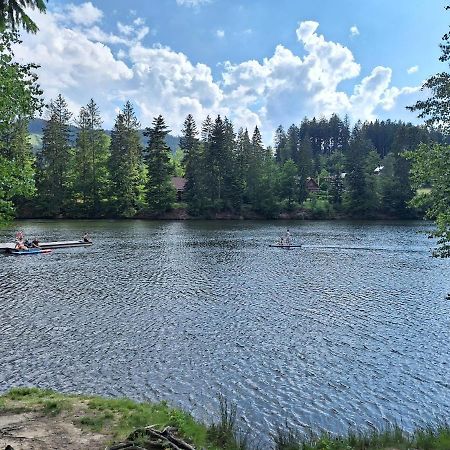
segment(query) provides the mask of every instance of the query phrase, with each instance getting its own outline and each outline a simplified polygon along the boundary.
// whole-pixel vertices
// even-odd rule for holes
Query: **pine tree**
[[[74,195],[76,200],[81,202],[82,208],[86,216],[90,217],[94,217],[101,213],[101,203],[105,198],[108,187],[108,178],[109,140],[101,128],[102,122],[98,107],[92,98],[86,106],[81,108],[77,121],[78,131],[76,142],[74,160]]]
[[[297,128],[293,123],[289,128],[287,132],[287,138],[286,147],[285,160],[292,159],[298,166],[299,160],[299,151],[300,135],[298,127]]]
[[[238,133],[236,145],[236,158],[237,176],[242,189],[242,203],[250,203],[249,184],[249,179],[252,154],[252,146],[248,132],[248,130],[240,128]]]
[[[69,123],[71,116],[64,98],[59,94],[57,98],[51,101],[48,107],[49,119],[46,124],[43,131],[42,148],[38,156],[38,170],[37,174],[38,188],[42,208],[45,214],[52,216],[65,214],[70,196],[70,170],[72,158],[70,123]]]
[[[188,206],[188,210],[191,215],[197,216],[205,212],[208,204],[207,195],[206,174],[206,170],[204,166],[204,159],[203,148],[198,138],[198,131],[193,117],[189,114],[185,119],[180,140],[180,147],[184,154],[183,163],[185,167],[185,176],[186,180],[185,193],[185,198]]]
[[[225,129],[223,121],[219,115],[216,119],[213,125],[205,121],[202,128],[202,140],[205,146],[205,162],[208,169],[207,180],[207,184],[209,187],[209,196],[212,207],[216,210],[221,210],[223,207],[223,182],[224,172],[225,134]]]
[[[109,166],[111,181],[111,196],[113,204],[113,209],[115,214],[121,217],[133,217],[140,208],[144,206],[145,172],[143,161],[142,147],[140,141],[139,129],[140,125],[136,117],[131,103],[127,101],[122,112],[118,114],[111,136],[110,151],[111,154]]]
[[[239,176],[237,144],[233,124],[226,116],[223,123],[224,127],[224,143],[223,154],[221,158],[223,167],[223,207],[228,210],[232,210],[236,212],[240,211],[242,205],[243,191],[243,187]]]
[[[160,115],[153,119],[152,126],[145,129],[144,135],[149,138],[146,150],[146,158],[148,178],[147,183],[147,204],[151,212],[161,213],[167,211],[172,208],[176,198],[176,192],[171,180],[173,174],[172,167],[170,163],[170,149],[165,142],[165,138],[170,131],[165,124],[163,117]]]
[[[275,146],[275,157],[277,164],[283,164],[287,159],[287,137],[283,128],[280,124],[276,130],[274,142]]]
[[[345,182],[346,186],[345,197],[345,204],[348,211],[352,216],[360,217],[368,214],[370,207],[368,203],[369,194],[365,166],[366,156],[372,148],[371,144],[365,136],[360,123],[357,123],[354,128],[350,142],[349,148],[346,157],[345,167],[346,173]]]

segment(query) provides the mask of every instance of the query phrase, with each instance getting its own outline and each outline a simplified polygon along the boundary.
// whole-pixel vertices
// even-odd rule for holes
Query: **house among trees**
[[[181,177],[172,177],[172,183],[176,190],[176,197],[177,201],[181,201],[185,190],[186,180],[185,178]]]
[[[320,192],[320,188],[318,184],[313,178],[309,177],[308,177],[306,181],[306,188],[308,192],[309,193],[316,193]]]

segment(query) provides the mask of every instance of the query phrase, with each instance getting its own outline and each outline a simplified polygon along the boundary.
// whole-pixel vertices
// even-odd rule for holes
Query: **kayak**
[[[16,255],[30,255],[34,254],[49,253],[53,251],[49,249],[40,249],[34,248],[36,249],[20,250],[11,250],[10,253]]]
[[[286,248],[298,248],[302,247],[301,245],[285,244],[270,244],[269,247]]]

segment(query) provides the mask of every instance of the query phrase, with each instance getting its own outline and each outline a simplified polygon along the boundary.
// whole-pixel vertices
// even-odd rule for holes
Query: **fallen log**
[[[158,431],[154,426],[149,426],[137,429],[128,436],[126,441],[110,446],[105,450],[164,450],[168,449],[175,450],[196,450],[195,448],[173,434],[178,430],[176,428],[170,427],[165,427],[162,431]],[[137,440],[139,444],[136,443]]]

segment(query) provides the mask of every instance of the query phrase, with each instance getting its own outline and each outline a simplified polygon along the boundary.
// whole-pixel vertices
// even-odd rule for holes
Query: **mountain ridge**
[[[41,147],[42,141],[43,130],[47,122],[47,120],[39,118],[35,118],[29,121],[28,130],[31,136],[31,140],[34,151]],[[165,140],[167,144],[174,154],[179,147],[179,137],[168,134]],[[70,130],[72,134],[71,139],[73,145],[79,128],[74,125],[70,125]],[[144,136],[144,129],[139,130],[140,135],[141,143],[145,148],[148,138]],[[104,132],[109,136],[111,135],[111,130],[106,130],[105,128]]]

